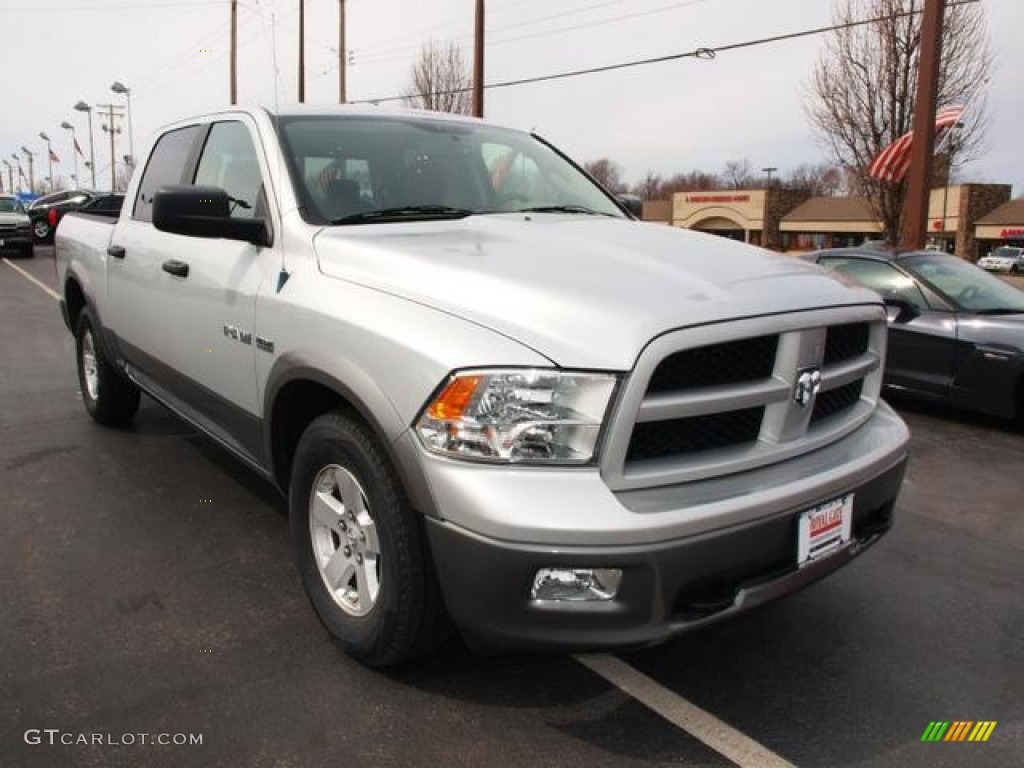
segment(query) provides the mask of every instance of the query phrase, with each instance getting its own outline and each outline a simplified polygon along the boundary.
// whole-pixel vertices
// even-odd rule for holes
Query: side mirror
[[[261,246],[268,246],[272,243],[266,219],[232,218],[230,214],[232,205],[242,204],[230,197],[224,189],[212,186],[170,185],[158,189],[153,199],[152,222],[158,230],[195,237],[219,238],[242,241]]]
[[[887,312],[887,319],[889,323],[893,323],[900,324],[909,322],[920,316],[920,310],[912,303],[903,299],[892,297],[886,297],[884,300]]]
[[[628,194],[616,195],[616,201],[634,217],[637,219],[642,219],[642,212],[643,204],[641,198],[637,196]]]

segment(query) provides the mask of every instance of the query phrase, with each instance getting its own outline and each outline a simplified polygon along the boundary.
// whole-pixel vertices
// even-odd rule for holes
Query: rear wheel
[[[97,422],[109,426],[123,425],[131,421],[138,409],[140,400],[140,389],[107,359],[97,337],[98,324],[91,308],[87,307],[80,312],[76,327],[76,347],[79,379],[83,401],[88,412]]]
[[[297,447],[290,487],[290,521],[296,562],[307,593],[323,625],[348,654],[371,666],[394,665],[432,650],[446,638],[449,628],[420,516],[409,504],[388,458],[367,426],[351,414],[339,411],[323,415],[308,425]]]

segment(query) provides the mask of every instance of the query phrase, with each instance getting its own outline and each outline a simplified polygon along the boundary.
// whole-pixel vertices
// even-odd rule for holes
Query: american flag
[[[868,168],[868,175],[881,181],[892,183],[900,180],[907,174],[911,159],[911,148],[914,131],[910,131],[886,147],[873,159]],[[958,105],[953,105],[944,108],[937,113],[935,125],[937,138],[944,132],[956,124],[964,113],[965,107]]]

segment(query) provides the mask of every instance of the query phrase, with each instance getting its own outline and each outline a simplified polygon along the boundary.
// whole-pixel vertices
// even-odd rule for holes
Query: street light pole
[[[29,190],[30,194],[34,194],[34,175],[33,160],[35,154],[22,145],[21,150],[28,157],[29,171]]]
[[[90,156],[89,165],[91,172],[91,178],[92,188],[96,190],[95,163],[93,132],[92,115],[92,107],[83,101],[79,101],[73,108],[77,111],[88,113],[89,136]]]
[[[74,165],[74,173],[73,177],[74,181],[74,188],[78,189],[78,164],[77,159],[78,155],[77,150],[77,143],[75,129],[73,125],[66,121],[65,121],[60,124],[62,128],[70,131],[73,139],[72,153]]]
[[[55,182],[53,172],[53,156],[51,141],[48,135],[44,132],[40,132],[39,137],[45,141],[47,146],[47,153],[49,165],[49,172],[50,192],[53,192],[55,188]]]
[[[15,190],[14,180],[13,173],[13,168],[9,162],[6,159],[2,160],[3,165],[7,168],[9,185],[11,194],[14,194]]]
[[[771,182],[772,174],[778,170],[778,168],[773,166],[763,167],[762,172],[766,173],[766,186],[771,187]]]
[[[126,121],[128,125],[129,151],[129,156],[132,158],[129,164],[134,170],[135,162],[135,158],[133,144],[132,119],[130,100],[130,89],[119,81],[115,81],[111,87],[112,91],[119,94],[123,94],[126,98]]]

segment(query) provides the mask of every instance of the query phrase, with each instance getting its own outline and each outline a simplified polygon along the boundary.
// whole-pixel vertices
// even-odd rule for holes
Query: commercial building
[[[653,201],[644,205],[644,219],[700,230],[785,252],[849,246],[880,238],[883,228],[864,197],[810,197],[807,193],[781,188],[676,193],[670,201]],[[1011,186],[1002,184],[963,184],[932,189],[928,214],[929,245],[974,261],[997,245],[1016,240],[1024,240],[1024,200],[1010,200]]]

